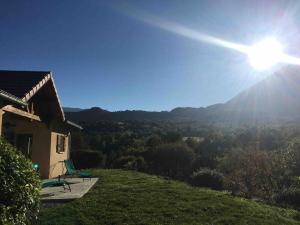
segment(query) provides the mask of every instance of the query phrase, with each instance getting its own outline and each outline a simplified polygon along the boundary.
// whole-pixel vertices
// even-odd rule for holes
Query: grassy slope
[[[48,225],[62,224],[66,225],[79,224],[103,225],[136,224],[147,224],[151,225],[158,224],[194,224],[209,225],[226,224],[230,225],[241,224],[253,224],[257,225],[262,224],[266,225],[270,224],[300,224],[296,219],[300,217],[298,212],[269,206],[240,198],[235,198],[225,193],[199,188],[194,188],[180,182],[170,181],[136,172],[115,170],[98,170],[93,173],[100,178],[95,187],[83,198],[55,208],[43,210],[41,213],[41,224]]]

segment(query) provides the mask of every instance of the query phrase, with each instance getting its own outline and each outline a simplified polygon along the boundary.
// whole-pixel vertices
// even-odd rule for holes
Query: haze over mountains
[[[217,104],[206,107],[195,108],[189,107],[179,107],[169,111],[155,112],[151,112],[139,110],[110,112],[97,107],[89,109],[65,108],[66,114],[68,118],[77,122],[94,122],[104,120],[122,121],[123,120],[137,120],[160,121],[169,121],[192,120],[206,122],[237,123],[281,122],[289,122],[300,121],[300,69],[294,66],[290,66],[282,69],[234,97],[225,103]]]

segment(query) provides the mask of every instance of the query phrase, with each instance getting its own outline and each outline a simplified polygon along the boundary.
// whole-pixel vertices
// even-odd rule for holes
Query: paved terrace
[[[64,189],[63,186],[51,187],[47,187],[42,189],[41,192],[41,199],[42,203],[44,203],[49,206],[53,203],[53,205],[67,202],[76,199],[80,198],[86,194],[93,186],[98,180],[98,178],[91,178],[91,180],[87,179],[83,180],[82,178],[68,178],[65,180],[69,183],[71,190],[71,191],[68,189]]]

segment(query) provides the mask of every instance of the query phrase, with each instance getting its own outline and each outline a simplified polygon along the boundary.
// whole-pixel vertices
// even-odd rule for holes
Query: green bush
[[[39,209],[39,194],[40,182],[38,174],[34,170],[31,162],[22,155],[22,153],[17,150],[1,138],[0,140],[0,224],[15,224],[20,225],[27,224],[36,219]]]
[[[98,151],[88,150],[76,150],[78,151],[73,151],[71,154],[71,158],[77,170],[78,169],[95,168],[99,168],[103,167],[105,157],[102,152]]]
[[[224,175],[224,185],[225,189],[230,190],[232,194],[242,196],[248,198],[257,198],[272,201],[275,195],[296,185],[297,182],[293,179],[292,167],[294,163],[291,156],[289,154],[288,149],[282,149],[271,152],[257,149],[254,147],[248,147],[243,149],[241,148],[232,149],[225,154],[222,158],[219,158],[219,163],[218,168]]]
[[[291,205],[299,207],[300,205],[300,190],[298,189],[287,189],[281,192],[281,193],[276,195],[275,197],[275,201],[280,204],[284,204]]]
[[[138,157],[134,156],[122,156],[116,160],[114,164],[115,169],[116,168],[119,168],[133,170],[141,171],[145,171],[147,165],[143,157],[139,156]]]
[[[215,170],[212,170],[207,168],[203,168],[196,171],[194,172],[190,178],[189,183],[194,186],[207,187],[218,190],[221,190],[223,186],[223,175]]]
[[[148,163],[149,167],[149,172],[152,173],[164,176],[166,176],[178,179],[185,179],[191,172],[192,165],[195,155],[192,149],[185,144],[179,143],[171,143],[169,144],[162,144],[155,148],[149,150],[147,154],[145,154],[145,158]]]

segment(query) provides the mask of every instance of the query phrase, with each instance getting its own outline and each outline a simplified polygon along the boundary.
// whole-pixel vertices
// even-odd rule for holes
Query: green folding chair
[[[84,179],[82,180],[84,181],[86,179],[90,179],[91,181],[91,174],[90,172],[77,170],[76,169],[72,161],[70,160],[64,160],[64,162],[66,169],[67,170],[65,175],[68,176],[72,177],[77,176]]]
[[[62,186],[64,189],[65,191],[66,189],[69,190],[71,193],[71,188],[69,183],[67,181],[63,180],[59,180],[61,179],[57,180],[47,180],[42,182],[42,188],[51,187],[55,187]]]

